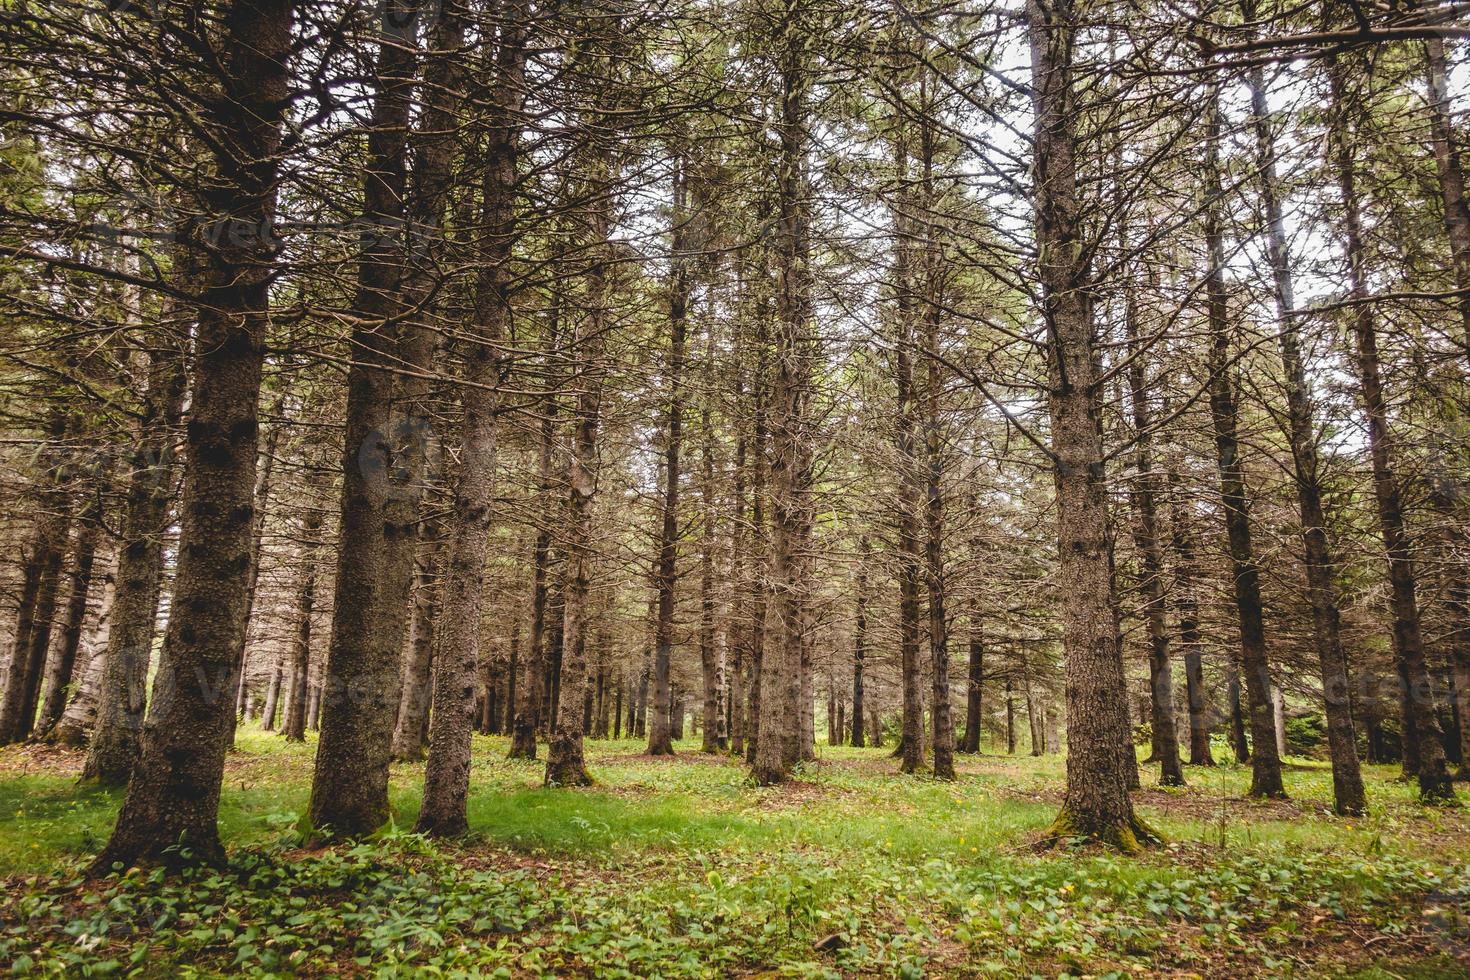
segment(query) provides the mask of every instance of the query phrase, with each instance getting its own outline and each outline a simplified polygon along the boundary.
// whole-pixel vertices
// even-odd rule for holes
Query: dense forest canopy
[[[709,754],[741,774],[743,793],[800,781],[858,747],[904,778],[967,782],[977,754],[1065,755],[1060,792],[1034,839],[1144,854],[1171,836],[1133,805],[1144,786],[1184,787],[1238,765],[1247,798],[1291,801],[1302,758],[1321,768],[1330,820],[1370,817],[1392,766],[1424,805],[1455,807],[1470,745],[1470,212],[1465,185],[1467,8],[1459,3],[1045,0],[910,5],[844,0],[627,3],[620,0],[0,0],[0,744],[56,745],[76,753],[83,785],[119,788],[87,874],[229,861],[219,808],[237,737],[308,743],[292,839],[314,847],[364,839],[403,819],[395,773],[414,772],[417,833],[446,840],[480,832],[470,806],[488,752],[534,766],[548,792],[599,785],[600,744],[634,739],[648,757]]]

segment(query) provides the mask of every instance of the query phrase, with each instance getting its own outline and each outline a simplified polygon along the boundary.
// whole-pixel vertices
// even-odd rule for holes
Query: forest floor
[[[1240,798],[1250,773],[1239,766],[1188,769],[1189,788],[1137,792],[1137,808],[1170,842],[1135,858],[1092,847],[1036,848],[1062,797],[1061,757],[963,756],[955,784],[899,775],[886,749],[820,748],[821,760],[778,789],[753,789],[734,760],[703,756],[687,741],[675,759],[650,759],[633,741],[589,743],[593,790],[543,790],[541,763],[507,762],[503,738],[478,739],[469,808],[474,838],[440,846],[393,828],[371,842],[308,852],[297,847],[291,831],[306,801],[314,748],[244,729],[227,765],[220,817],[232,865],[167,880],[157,871],[83,883],[77,869],[108,833],[120,794],[75,786],[81,754],[30,745],[0,750],[0,968],[24,974],[180,976],[255,975],[742,976],[1135,976],[1435,978],[1470,976],[1470,811],[1421,808],[1391,767],[1369,767],[1370,815],[1345,821],[1329,814],[1330,774],[1321,763],[1292,759],[1289,802],[1253,803]],[[413,827],[423,767],[393,767],[397,828]]]

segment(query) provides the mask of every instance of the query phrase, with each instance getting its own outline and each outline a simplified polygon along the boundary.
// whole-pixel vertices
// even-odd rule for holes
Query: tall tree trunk
[[[1463,333],[1462,341],[1470,352],[1470,206],[1466,194],[1466,183],[1452,118],[1444,41],[1437,36],[1425,40],[1427,93],[1432,145],[1440,183],[1444,222],[1451,251],[1455,285],[1460,292],[1457,301]]]
[[[911,207],[905,200],[894,211],[895,250],[894,279],[897,336],[893,356],[896,392],[895,437],[898,471],[897,534],[899,573],[899,643],[902,698],[902,728],[897,753],[901,772],[916,773],[923,767],[923,714],[920,654],[920,585],[923,567],[919,537],[918,514],[923,493],[923,477],[918,458],[915,414],[917,403],[913,374],[914,273],[911,251],[912,224],[905,213]],[[898,172],[900,181],[908,180],[908,158],[904,135],[897,137]]]
[[[1036,110],[1034,205],[1044,315],[1049,334],[1050,408],[1058,514],[1058,573],[1066,677],[1068,742],[1066,799],[1049,832],[1055,838],[1080,836],[1104,841],[1133,852],[1155,837],[1133,812],[1122,755],[1118,750],[1119,712],[1125,696],[1113,609],[1103,452],[1097,418],[1098,400],[1090,271],[1083,246],[1083,208],[1077,196],[1077,113],[1071,61],[1077,26],[1072,0],[1058,0],[1049,5],[1027,0],[1034,105]]]
[[[1160,764],[1160,786],[1185,786],[1179,750],[1174,710],[1172,668],[1169,657],[1169,639],[1162,551],[1158,521],[1159,476],[1152,465],[1152,422],[1143,351],[1139,340],[1135,300],[1129,295],[1125,320],[1129,350],[1128,374],[1137,473],[1130,495],[1135,517],[1133,538],[1142,563],[1142,586],[1149,643],[1149,666],[1151,701],[1151,724],[1157,760]]]
[[[539,422],[538,502],[539,514],[533,547],[532,568],[531,622],[519,689],[520,701],[512,703],[513,719],[508,758],[535,760],[537,751],[537,732],[543,728],[547,706],[542,683],[548,659],[548,623],[550,588],[549,581],[553,535],[552,527],[562,508],[554,493],[558,485],[555,468],[558,431],[557,421],[558,405],[555,388],[557,381],[551,374],[551,361],[559,341],[559,309],[554,306],[548,318],[543,369],[547,373]]]
[[[810,439],[813,356],[805,184],[806,122],[806,35],[801,25],[803,0],[787,0],[780,41],[779,202],[779,259],[773,371],[770,386],[770,496],[772,527],[769,573],[772,593],[768,613],[776,628],[764,647],[761,667],[760,730],[752,774],[758,785],[783,783],[801,756],[801,672],[807,620],[812,462]]]
[[[597,483],[597,461],[602,392],[601,362],[606,298],[606,269],[601,260],[607,246],[607,220],[600,212],[593,220],[592,234],[599,247],[588,274],[589,316],[579,323],[573,342],[581,387],[576,396],[566,522],[568,571],[564,602],[561,678],[557,711],[550,736],[544,782],[546,786],[574,787],[592,784],[585,763],[581,710],[586,684],[585,637],[589,622],[588,595],[590,579],[592,505]]]
[[[1287,433],[1291,449],[1302,529],[1307,580],[1328,725],[1337,812],[1356,814],[1365,811],[1366,801],[1359,769],[1348,696],[1346,659],[1341,642],[1335,566],[1326,532],[1314,412],[1299,340],[1299,318],[1295,316],[1291,263],[1276,173],[1276,151],[1267,104],[1263,70],[1258,65],[1248,72],[1260,194],[1267,221],[1267,247],[1279,328],[1278,341],[1287,391]],[[1254,18],[1254,0],[1243,0],[1242,11],[1250,21]]]
[[[562,663],[544,781],[545,786],[572,787],[590,785],[592,780],[586,769],[581,709],[587,682],[586,638],[589,627],[590,564],[593,557],[591,526],[599,467],[599,444],[604,378],[603,350],[608,328],[611,213],[609,201],[613,185],[613,162],[606,147],[590,148],[587,170],[591,204],[584,219],[589,263],[584,273],[587,314],[578,320],[572,341],[575,376],[579,379],[574,408],[565,523],[567,568],[562,629]],[[613,61],[611,51],[601,50],[596,57],[610,72]],[[598,112],[597,126],[612,128],[615,123]]]
[[[203,299],[198,312],[195,371],[191,394],[176,587],[141,748],[112,836],[90,869],[94,876],[147,859],[219,862],[224,856],[216,823],[225,754],[233,717],[238,652],[244,641],[249,588],[240,571],[249,567],[253,519],[259,396],[271,278],[277,254],[270,230],[275,210],[282,118],[288,103],[288,59],[292,40],[292,0],[236,0],[224,12],[219,84],[231,97],[205,101],[200,116],[211,132],[215,169],[210,188],[218,236],[208,250]]]
[[[1259,571],[1252,545],[1247,492],[1239,453],[1237,397],[1233,377],[1226,287],[1221,178],[1219,170],[1220,119],[1219,90],[1212,89],[1206,135],[1205,193],[1207,201],[1204,218],[1207,255],[1206,292],[1210,340],[1208,385],[1229,553],[1241,642],[1239,669],[1244,676],[1253,753],[1249,755],[1252,767],[1251,797],[1285,798],[1280,759],[1274,749],[1269,694],[1270,681],[1265,642]],[[1236,740],[1238,761],[1245,761],[1243,737]],[[1237,679],[1237,692],[1231,704],[1239,705]]]
[[[186,382],[182,349],[166,340],[149,351],[148,380],[136,450],[132,457],[116,574],[109,635],[101,669],[96,720],[81,778],[109,785],[125,785],[139,754],[146,702],[148,670],[152,652],[164,559],[164,538],[168,531],[173,463],[173,439],[181,414]],[[194,255],[180,248],[175,259],[183,265],[192,262]],[[183,275],[186,284],[193,278]]]
[[[467,805],[478,680],[485,569],[494,504],[498,394],[502,360],[501,343],[510,314],[511,262],[516,234],[515,204],[520,109],[524,99],[525,26],[517,21],[514,7],[499,8],[510,18],[500,24],[482,187],[482,226],[489,234],[475,288],[473,336],[464,353],[466,386],[462,394],[460,466],[447,523],[444,591],[430,715],[429,746],[423,797],[415,831],[435,836],[460,836],[468,830]]]
[[[762,570],[769,568],[770,544],[766,527],[768,472],[768,411],[769,405],[767,339],[764,316],[757,316],[755,377],[752,387],[753,405],[753,428],[750,454],[752,466],[751,521],[749,535],[752,572],[749,578],[749,608],[747,640],[748,686],[747,691],[745,760],[753,766],[757,754],[761,724],[762,670],[767,637],[766,618],[770,595]]]
[[[648,754],[653,755],[673,754],[670,731],[671,689],[671,660],[678,546],[678,513],[683,413],[683,400],[689,284],[683,229],[687,207],[687,161],[680,160],[676,167],[673,191],[672,275],[669,297],[670,347],[668,366],[669,395],[665,436],[664,489],[657,569],[658,601],[654,648],[653,680],[654,702],[649,728]]]
[[[396,229],[403,225],[408,133],[415,62],[415,0],[390,0],[384,9],[374,77],[376,85],[368,141],[364,187],[364,238],[353,305],[352,363],[348,372],[338,564],[331,631],[320,699],[320,728],[307,821],[312,833],[352,837],[373,833],[389,819],[388,781],[391,744],[399,700],[401,647],[382,636],[390,556],[389,529],[396,526],[389,512],[389,498],[397,491],[391,431],[394,368],[403,354],[398,338],[407,261]]]
[[[1454,800],[1424,649],[1410,539],[1404,525],[1400,483],[1393,467],[1395,454],[1382,380],[1373,307],[1368,303],[1367,266],[1344,83],[1338,64],[1329,65],[1335,123],[1330,141],[1343,205],[1343,224],[1349,280],[1349,300],[1357,301],[1352,310],[1360,393],[1367,420],[1374,491],[1387,564],[1393,620],[1392,642],[1396,666],[1403,685],[1401,720],[1406,746],[1415,745],[1417,771],[1409,771],[1409,754],[1405,752],[1405,775],[1418,777],[1421,798],[1427,801]],[[1338,813],[1360,814],[1367,804],[1358,769],[1346,661],[1339,641],[1333,650],[1318,639],[1319,650],[1334,654],[1336,659],[1322,658],[1323,681],[1328,713],[1328,739],[1334,766],[1334,785]],[[1302,512],[1309,536],[1325,538],[1325,531],[1308,523],[1306,501]],[[1335,605],[1327,609],[1335,640],[1338,626]],[[1325,539],[1316,553],[1325,560]],[[1309,545],[1309,561],[1315,550]]]
[[[281,651],[277,651],[275,661],[270,670],[261,716],[261,729],[268,732],[274,730],[282,689],[284,666]]]

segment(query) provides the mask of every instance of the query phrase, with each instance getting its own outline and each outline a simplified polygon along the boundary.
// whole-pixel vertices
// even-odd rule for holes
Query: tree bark
[[[231,97],[205,101],[200,115],[211,131],[215,166],[209,199],[218,209],[213,230],[222,232],[209,249],[196,333],[196,363],[190,401],[177,582],[140,754],[110,840],[89,869],[95,876],[145,860],[220,862],[224,857],[216,822],[225,754],[232,726],[238,652],[244,641],[253,518],[259,396],[271,279],[277,248],[269,230],[275,213],[282,117],[288,104],[288,61],[292,35],[293,0],[238,0],[225,9],[219,83]]]
[[[39,513],[24,551],[25,563],[7,684],[0,710],[0,745],[23,741],[30,736],[35,718],[46,654],[50,644],[71,518],[71,465],[66,461],[63,443],[70,428],[65,413],[56,410],[48,426],[47,465],[35,504]]]
[[[72,682],[93,579],[93,571],[102,514],[102,486],[93,487],[93,497],[78,515],[78,527],[72,550],[73,555],[69,576],[70,581],[67,607],[63,616],[61,635],[47,663],[46,692],[35,728],[40,738],[48,738],[64,712],[69,694],[73,691]]]
[[[415,588],[412,597],[411,623],[404,666],[400,702],[391,751],[393,760],[400,762],[416,762],[425,759],[424,735],[429,722],[432,688],[432,673],[435,648],[434,640],[440,595],[439,572],[443,541],[436,522],[425,526]]]
[[[307,700],[311,642],[321,547],[318,540],[323,525],[324,515],[313,498],[301,525],[301,553],[296,571],[294,621],[290,646],[283,666],[286,688],[286,700],[280,732],[287,741],[304,741],[307,717]]]
[[[149,352],[149,375],[135,453],[132,458],[116,575],[109,635],[101,669],[96,720],[81,778],[107,785],[125,785],[139,753],[164,559],[164,539],[168,532],[175,432],[182,409],[186,380],[182,347],[166,337]],[[191,262],[192,254],[178,249],[175,261]]]
[[[700,587],[701,619],[699,644],[703,686],[703,697],[701,719],[701,752],[709,754],[723,752],[727,743],[721,711],[722,679],[722,666],[715,636],[715,585],[714,576],[716,508],[714,497],[713,437],[709,409],[705,408],[701,414],[704,437],[702,449],[702,490],[704,517],[701,541],[701,572]]]
[[[867,653],[867,610],[869,598],[868,565],[870,558],[870,545],[866,534],[861,541],[856,578],[856,610],[855,614],[851,722],[851,746],[860,748],[866,745],[864,726],[865,696],[865,673]]]
[[[338,563],[331,634],[319,702],[320,728],[306,828],[310,835],[357,837],[375,832],[389,820],[388,780],[392,738],[400,695],[401,646],[383,637],[385,587],[391,580],[389,530],[396,524],[389,512],[389,499],[396,491],[391,427],[394,380],[391,370],[402,355],[398,338],[407,263],[400,237],[393,232],[404,222],[407,142],[416,54],[414,0],[391,0],[384,8],[374,79],[375,88],[367,151],[363,209],[363,245],[353,306],[352,362],[348,372]]]
[[[1168,475],[1171,509],[1171,549],[1174,555],[1174,580],[1179,636],[1185,667],[1187,704],[1189,709],[1190,765],[1213,766],[1209,699],[1204,680],[1202,646],[1196,588],[1198,570],[1194,540],[1186,505],[1181,507],[1178,475],[1171,469]]]
[[[1144,613],[1148,634],[1152,732],[1160,773],[1160,786],[1185,786],[1174,712],[1172,668],[1169,657],[1169,637],[1162,551],[1158,521],[1159,474],[1154,469],[1152,451],[1152,423],[1143,351],[1139,340],[1135,301],[1130,294],[1126,301],[1125,327],[1129,346],[1128,378],[1135,445],[1136,476],[1130,495],[1135,517],[1133,537],[1142,565]]]
[[[775,626],[771,643],[765,643],[761,667],[760,728],[752,775],[760,786],[785,782],[801,755],[801,672],[807,620],[812,462],[810,438],[813,359],[805,181],[807,73],[801,0],[787,0],[780,45],[779,198],[778,238],[779,258],[773,368],[770,389],[770,498],[772,526],[769,573],[772,594],[767,612]]]
[[[1077,26],[1072,0],[1058,0],[1044,7],[1039,0],[1027,0],[1035,125],[1034,209],[1050,373],[1049,402],[1058,511],[1058,561],[1056,581],[1060,593],[1069,740],[1065,801],[1048,834],[1055,838],[1081,837],[1105,841],[1129,853],[1156,838],[1133,812],[1122,754],[1118,751],[1119,711],[1125,697],[1112,603],[1109,532],[1101,437],[1097,421],[1098,399],[1088,261],[1082,243],[1083,210],[1077,195],[1077,113],[1071,61]]]
[[[654,647],[653,678],[654,704],[649,726],[648,754],[653,755],[673,755],[670,727],[671,693],[671,661],[678,548],[678,513],[683,412],[683,377],[685,370],[687,315],[689,285],[683,229],[687,207],[687,161],[681,160],[676,168],[673,191],[674,219],[671,252],[672,275],[669,297],[670,347],[668,366],[669,395],[665,436],[664,489],[657,569],[658,603]]]
[[[1263,70],[1258,66],[1248,71],[1260,195],[1267,222],[1267,246],[1279,329],[1278,344],[1287,390],[1287,432],[1294,466],[1315,642],[1324,692],[1337,812],[1357,815],[1367,808],[1357,757],[1350,707],[1347,695],[1347,665],[1341,642],[1335,565],[1326,532],[1314,410],[1299,339],[1299,317],[1295,317],[1291,263],[1276,173],[1276,151],[1268,111]],[[1242,12],[1252,21],[1255,0],[1243,0]],[[1254,750],[1260,758],[1259,738]]]
[[[1443,218],[1451,251],[1455,285],[1461,294],[1457,299],[1463,334],[1462,341],[1470,352],[1470,202],[1467,202],[1465,177],[1452,119],[1444,44],[1442,38],[1432,37],[1425,40],[1427,95],[1432,146],[1439,178],[1443,210]]]
[[[482,187],[482,227],[487,231],[483,262],[475,287],[473,341],[464,350],[466,386],[462,394],[460,467],[447,524],[444,592],[430,716],[429,745],[423,797],[415,831],[433,836],[459,836],[468,831],[467,805],[480,664],[480,640],[485,571],[493,513],[502,339],[511,313],[512,257],[516,234],[515,203],[520,110],[524,99],[525,26],[510,18],[500,24]],[[503,5],[502,12],[514,19],[514,9]]]
[[[1218,86],[1212,92],[1206,134],[1205,193],[1207,201],[1204,218],[1208,268],[1206,290],[1210,343],[1208,384],[1225,521],[1241,643],[1238,669],[1244,674],[1253,752],[1248,754],[1253,767],[1250,797],[1286,798],[1280,762],[1274,747],[1269,696],[1270,677],[1266,652],[1258,567],[1253,551],[1243,467],[1239,458],[1238,411],[1231,356],[1226,286],[1224,278],[1225,260],[1219,165],[1220,121]],[[1236,740],[1238,760],[1244,762],[1247,756],[1243,736]]]
[[[1352,311],[1360,396],[1366,413],[1374,492],[1387,565],[1393,621],[1392,640],[1396,666],[1402,682],[1401,719],[1406,746],[1415,745],[1417,771],[1409,771],[1409,753],[1405,753],[1405,776],[1418,778],[1421,798],[1429,802],[1455,800],[1426,662],[1410,540],[1405,527],[1399,480],[1395,471],[1395,452],[1382,379],[1373,307],[1368,302],[1367,267],[1347,105],[1339,66],[1333,62],[1329,67],[1335,125],[1330,140],[1343,208],[1343,230],[1349,279],[1349,299],[1357,301]],[[1333,762],[1337,812],[1356,815],[1366,810],[1366,799],[1358,769],[1346,660],[1339,640],[1334,649],[1318,637],[1319,651],[1334,654],[1336,659],[1322,658],[1323,681],[1328,709],[1328,739]],[[1325,556],[1325,533],[1318,527],[1315,534],[1324,539],[1319,548],[1308,547],[1309,557]],[[1332,633],[1328,641],[1339,637],[1335,604],[1328,611]],[[1308,524],[1306,502],[1302,504],[1304,524]]]

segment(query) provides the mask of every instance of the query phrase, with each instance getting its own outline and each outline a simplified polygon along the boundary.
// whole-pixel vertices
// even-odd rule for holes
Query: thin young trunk
[[[1405,528],[1399,479],[1394,469],[1395,454],[1381,374],[1374,310],[1368,302],[1367,265],[1343,81],[1337,64],[1329,66],[1335,124],[1331,141],[1343,209],[1343,229],[1350,286],[1348,299],[1357,301],[1352,311],[1360,393],[1367,418],[1374,491],[1387,564],[1393,620],[1392,642],[1397,670],[1403,683],[1401,720],[1406,744],[1417,748],[1417,771],[1408,771],[1409,757],[1405,752],[1405,775],[1418,777],[1421,799],[1446,802],[1455,799],[1426,663],[1410,540]],[[1323,656],[1323,680],[1328,710],[1328,732],[1338,813],[1363,813],[1366,801],[1358,769],[1346,661],[1338,642],[1332,662]],[[1335,639],[1337,622],[1335,605],[1329,611]],[[1339,775],[1339,760],[1352,763]],[[1319,551],[1325,553],[1325,539]]]
[[[320,730],[306,824],[313,834],[353,837],[373,833],[389,819],[388,780],[392,738],[400,695],[401,648],[382,636],[390,551],[387,531],[396,524],[389,513],[389,498],[397,491],[391,432],[394,379],[391,369],[402,355],[398,338],[407,263],[399,236],[389,233],[404,222],[407,142],[415,61],[414,0],[391,0],[384,9],[374,77],[376,84],[368,141],[363,205],[364,241],[358,268],[346,410],[338,558],[331,633],[320,695]]]
[[[237,657],[236,688],[234,696],[235,721],[237,725],[250,716],[254,701],[248,682],[249,654],[249,627],[254,615],[259,589],[260,570],[263,561],[265,524],[273,485],[273,475],[278,443],[282,426],[277,422],[267,429],[256,478],[254,508],[255,513],[251,547],[246,609],[246,633]],[[278,396],[268,416],[279,419],[284,401]],[[228,738],[230,746],[234,745],[235,732],[233,726]]]
[[[668,372],[669,393],[665,439],[664,484],[657,570],[658,601],[653,672],[654,705],[649,727],[648,754],[653,755],[673,754],[670,729],[671,691],[671,660],[678,549],[678,513],[683,413],[683,400],[689,283],[682,230],[687,203],[686,162],[681,160],[676,168],[673,191],[674,228],[671,259],[672,271],[669,299],[670,344]]]
[[[552,526],[561,509],[554,492],[558,485],[555,470],[558,402],[555,390],[556,380],[550,375],[551,359],[558,343],[559,310],[553,307],[548,320],[543,369],[547,374],[539,422],[538,500],[539,510],[532,559],[531,624],[519,685],[520,701],[512,701],[513,722],[508,758],[535,760],[537,752],[537,732],[543,728],[546,702],[541,681],[545,674],[548,657],[548,636],[549,578],[553,537]]]
[[[94,489],[93,498],[79,515],[79,524],[74,544],[72,565],[69,571],[70,585],[67,607],[63,616],[61,635],[47,664],[46,691],[35,730],[41,738],[48,738],[64,712],[68,696],[73,691],[73,677],[86,614],[88,597],[93,581],[93,571],[102,514],[100,485]]]
[[[143,860],[222,862],[216,818],[233,708],[238,652],[245,639],[248,584],[239,573],[250,561],[257,448],[258,404],[275,248],[269,231],[275,210],[282,117],[288,103],[288,59],[292,38],[292,0],[238,0],[225,10],[220,82],[232,98],[206,101],[201,111],[216,146],[210,198],[229,227],[208,249],[203,298],[198,309],[196,359],[190,403],[177,581],[141,751],[111,837],[89,872],[99,876]]]
[[[186,382],[182,349],[166,342],[149,351],[149,373],[136,451],[132,458],[116,573],[109,635],[101,669],[96,720],[81,778],[107,785],[125,785],[137,759],[146,703],[148,673],[154,638],[164,558],[164,538],[168,530],[173,462],[173,439],[182,408]],[[180,249],[178,259],[187,263],[192,256]]]
[[[1287,390],[1287,432],[1294,466],[1309,594],[1328,726],[1336,811],[1345,814],[1360,814],[1367,806],[1357,758],[1348,692],[1346,659],[1342,647],[1336,581],[1336,567],[1327,537],[1317,443],[1315,414],[1300,345],[1300,318],[1293,315],[1295,306],[1290,256],[1276,173],[1276,150],[1268,112],[1263,69],[1254,66],[1248,73],[1260,194],[1267,222],[1267,246],[1279,329],[1278,343]],[[1251,20],[1254,13],[1254,0],[1243,0],[1242,12]]]
[[[18,614],[6,689],[0,708],[0,745],[26,740],[32,731],[47,653],[50,644],[71,518],[70,465],[64,460],[62,442],[70,429],[64,414],[58,411],[49,427],[50,452],[56,456],[42,478],[43,484],[35,504],[40,511],[27,545]]]
[[[284,665],[285,680],[287,691],[280,734],[288,741],[304,741],[307,717],[307,696],[313,616],[315,608],[321,546],[318,540],[325,517],[313,498],[301,525],[301,551],[293,590],[295,595],[294,620],[290,645]]]
[[[1203,671],[1202,641],[1195,584],[1198,573],[1194,541],[1186,505],[1181,505],[1177,474],[1171,470],[1168,475],[1171,507],[1171,549],[1174,555],[1174,578],[1173,591],[1176,597],[1179,638],[1184,660],[1190,737],[1190,765],[1214,766],[1210,742],[1210,709]]]
[[[865,672],[867,653],[868,563],[870,559],[870,546],[866,534],[861,541],[856,578],[856,611],[855,615],[851,718],[852,724],[850,744],[854,747],[864,747],[866,743],[864,727],[865,694]]]
[[[1265,642],[1259,570],[1252,546],[1247,493],[1239,450],[1237,401],[1231,357],[1226,286],[1224,278],[1225,260],[1221,181],[1219,169],[1220,117],[1217,86],[1212,90],[1206,136],[1205,194],[1207,201],[1204,218],[1208,268],[1206,290],[1210,342],[1208,386],[1234,593],[1241,642],[1238,671],[1244,674],[1251,738],[1253,743],[1251,797],[1285,798],[1281,764],[1274,747],[1269,696],[1270,679]],[[1246,760],[1244,736],[1236,740],[1238,760]],[[1239,675],[1233,705],[1238,706]]]
[[[701,574],[700,587],[701,619],[699,644],[703,686],[701,752],[716,753],[724,750],[726,741],[721,722],[721,666],[715,640],[715,596],[714,563],[716,510],[714,499],[714,469],[712,441],[713,437],[709,409],[705,408],[701,416],[704,439],[702,449],[702,485],[704,520],[701,544]]]
[[[593,781],[586,769],[581,709],[586,685],[586,638],[590,622],[589,598],[593,508],[599,469],[599,441],[605,368],[603,358],[610,295],[609,270],[611,220],[609,198],[613,184],[613,163],[605,149],[595,148],[586,164],[593,203],[585,217],[589,264],[584,273],[587,308],[585,317],[579,319],[572,341],[574,373],[578,380],[574,409],[565,521],[567,567],[562,628],[560,684],[549,741],[544,782],[545,786],[572,787],[590,785]],[[613,60],[610,52],[600,51],[597,60],[610,70]],[[597,124],[610,127],[613,122],[602,117]]]
[[[280,651],[278,651],[275,662],[271,667],[261,715],[261,729],[268,732],[274,730],[281,695],[284,667]]]
[[[109,556],[103,561],[108,570],[103,576],[105,584],[98,606],[91,620],[90,630],[82,642],[82,665],[76,693],[69,701],[61,719],[51,733],[52,740],[58,744],[76,748],[86,744],[95,728],[98,704],[116,594],[115,556]]]
[[[1130,495],[1135,517],[1133,538],[1142,563],[1144,611],[1148,634],[1152,732],[1157,760],[1160,765],[1160,786],[1183,786],[1185,782],[1179,750],[1174,710],[1172,668],[1169,657],[1169,638],[1162,549],[1159,538],[1158,518],[1159,476],[1154,469],[1152,454],[1152,422],[1143,353],[1139,341],[1135,303],[1130,295],[1125,320],[1130,360],[1128,373],[1137,475]]]
[[[1119,709],[1125,697],[1113,609],[1109,533],[1101,437],[1097,421],[1098,399],[1093,316],[1088,289],[1091,274],[1083,245],[1083,207],[1077,196],[1077,115],[1071,60],[1077,25],[1072,0],[1058,0],[1044,7],[1038,0],[1028,0],[1027,9],[1034,99],[1036,163],[1034,206],[1044,313],[1049,335],[1049,395],[1058,515],[1058,563],[1055,581],[1060,594],[1069,740],[1065,801],[1048,834],[1057,838],[1084,837],[1105,841],[1131,853],[1155,837],[1133,812],[1122,754],[1118,751]]]
[[[524,98],[524,27],[516,22],[501,23],[483,177],[481,226],[489,233],[475,289],[471,343],[466,345],[459,470],[447,523],[444,588],[438,651],[434,674],[424,795],[415,831],[434,836],[459,836],[468,830],[467,803],[480,657],[481,621],[495,484],[498,390],[502,360],[500,346],[510,314],[511,260],[516,231],[514,209],[517,175],[517,149],[520,107]]]
[[[432,689],[435,626],[440,596],[439,565],[443,548],[443,537],[436,521],[425,525],[416,583],[412,597],[411,623],[404,662],[401,698],[391,750],[393,761],[416,762],[425,758],[424,735],[429,719]]]

